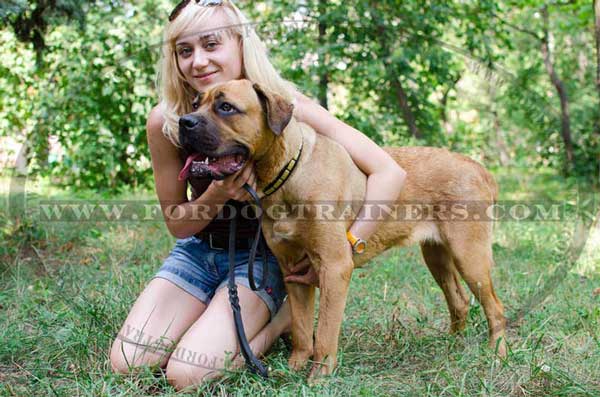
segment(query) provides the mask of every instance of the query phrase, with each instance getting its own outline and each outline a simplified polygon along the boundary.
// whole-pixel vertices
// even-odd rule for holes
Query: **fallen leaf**
[[[72,250],[74,245],[73,242],[70,241],[64,244],[60,247],[58,249],[59,252],[64,252]]]

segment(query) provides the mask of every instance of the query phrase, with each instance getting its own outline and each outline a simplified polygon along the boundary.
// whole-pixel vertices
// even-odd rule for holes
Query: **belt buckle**
[[[212,249],[216,250],[220,250],[224,251],[225,250],[224,248],[216,247],[213,244],[213,234],[211,233],[209,233],[209,247]]]

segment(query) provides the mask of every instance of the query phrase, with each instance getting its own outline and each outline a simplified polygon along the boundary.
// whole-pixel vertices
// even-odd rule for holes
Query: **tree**
[[[87,0],[83,1],[77,0],[44,0],[22,1],[10,0],[5,3],[0,5],[0,28],[10,26],[19,40],[24,43],[28,43],[32,44],[36,55],[36,65],[38,70],[43,68],[43,60],[44,54],[47,50],[47,45],[45,37],[49,29],[64,23],[68,23],[74,20],[78,23],[80,30],[83,31],[85,27],[85,8],[89,3],[93,4],[95,0]]]
[[[591,101],[590,95],[596,96],[594,86],[589,84],[592,70],[589,56],[593,40],[588,34],[593,7],[589,7],[589,2],[575,0],[561,3],[550,3],[535,0],[531,1],[515,1],[497,16],[499,22],[513,31],[513,41],[519,53],[503,51],[512,68],[516,71],[516,78],[509,88],[515,92],[505,91],[505,105],[513,111],[506,113],[515,125],[524,125],[532,132],[529,138],[542,156],[543,161],[553,163],[562,155],[561,166],[566,174],[588,176],[594,173],[598,166],[599,141],[594,133],[599,111],[596,100]],[[545,89],[549,84],[556,95],[549,95]]]
[[[594,0],[594,8],[595,34],[596,56],[596,87],[598,98],[598,112],[596,116],[596,129],[595,127],[596,134],[600,135],[600,0]]]
[[[145,134],[145,121],[150,108],[158,102],[154,89],[155,67],[160,49],[160,30],[168,12],[166,2],[147,0],[134,6],[117,2],[105,3],[88,11],[85,32],[69,25],[55,25],[47,31],[46,41],[52,50],[45,53],[44,68],[33,75],[29,74],[28,48],[10,42],[0,48],[3,52],[1,68],[9,72],[8,79],[0,78],[0,93],[6,93],[0,100],[7,105],[0,113],[7,112],[9,116],[19,112],[25,116],[21,126],[8,124],[15,135],[25,132],[28,137],[20,139],[33,147],[29,172],[50,175],[55,182],[64,185],[114,191],[127,186],[150,185],[151,169],[147,154]],[[47,160],[40,153],[48,141],[48,137],[56,138],[64,150],[62,157]],[[4,37],[10,37],[9,33],[3,30]]]

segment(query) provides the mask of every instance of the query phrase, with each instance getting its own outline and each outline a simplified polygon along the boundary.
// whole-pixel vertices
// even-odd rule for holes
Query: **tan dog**
[[[247,80],[239,80],[220,85],[203,94],[197,111],[180,118],[180,139],[192,159],[209,159],[185,166],[203,174],[208,170],[217,177],[236,172],[249,157],[255,160],[258,188],[262,191],[269,182],[275,179],[303,145],[297,166],[279,189],[262,200],[266,213],[263,223],[264,235],[270,248],[277,258],[284,274],[289,274],[288,269],[307,255],[319,276],[320,303],[315,342],[313,347],[314,287],[293,283],[286,284],[291,307],[293,349],[289,362],[293,369],[302,369],[312,355],[315,363],[310,375],[330,374],[336,364],[338,340],[352,270],[392,246],[420,244],[425,262],[444,293],[450,313],[450,332],[461,330],[465,325],[469,299],[460,281],[461,276],[483,307],[488,321],[490,346],[497,347],[499,355],[507,354],[504,339],[505,321],[502,304],[494,292],[490,272],[492,265],[492,222],[475,220],[496,200],[497,187],[491,175],[479,164],[464,156],[442,149],[422,147],[385,149],[407,172],[406,183],[396,204],[412,204],[421,209],[421,216],[414,217],[414,206],[408,211],[414,219],[406,219],[406,215],[379,223],[376,233],[369,239],[366,253],[352,257],[345,234],[354,219],[347,216],[337,221],[324,218],[322,203],[341,213],[350,208],[355,215],[364,202],[366,178],[341,145],[317,133],[307,125],[296,121],[292,116],[293,106],[280,97]],[[272,209],[287,213],[287,217],[278,216]],[[475,213],[465,203],[476,203]]]

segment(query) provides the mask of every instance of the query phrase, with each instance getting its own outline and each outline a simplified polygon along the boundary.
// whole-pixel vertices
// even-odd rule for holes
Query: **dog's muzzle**
[[[190,153],[197,153],[202,149],[203,152],[208,153],[216,152],[221,144],[216,129],[204,116],[192,114],[188,114],[181,117],[179,121],[179,143]]]
[[[196,114],[187,114],[179,118],[179,141],[187,155],[185,164],[177,178],[182,181],[189,177],[210,178],[220,180],[240,170],[248,159],[249,153],[248,149],[236,143],[228,145],[222,142],[219,136],[217,127],[204,116]]]

